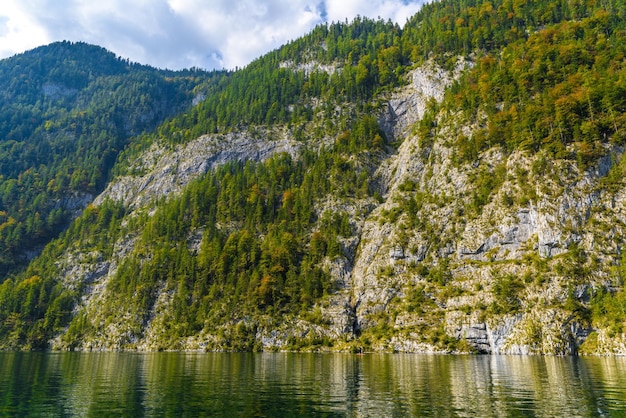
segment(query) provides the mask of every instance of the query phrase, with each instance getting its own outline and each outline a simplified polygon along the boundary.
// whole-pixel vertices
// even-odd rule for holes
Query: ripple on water
[[[626,416],[626,358],[578,358],[499,356],[467,356],[380,354],[358,356],[346,354],[237,353],[3,353],[0,357],[0,416],[316,416],[365,417],[394,416],[490,417],[495,416]]]

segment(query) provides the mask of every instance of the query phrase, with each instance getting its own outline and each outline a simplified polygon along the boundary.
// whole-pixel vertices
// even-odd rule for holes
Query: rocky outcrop
[[[449,139],[463,132],[466,136],[473,128],[440,116],[434,143],[424,150],[419,137],[407,129],[423,116],[429,100],[439,100],[454,76],[433,68],[414,71],[411,85],[391,99],[381,121],[389,135],[405,139],[395,154],[381,165],[378,175],[382,180],[386,200],[364,221],[350,283],[357,330],[377,329],[392,317],[403,317],[393,325],[394,350],[430,351],[423,344],[438,327],[480,352],[500,354],[575,354],[592,331],[589,320],[554,306],[563,306],[573,283],[602,287],[610,275],[610,265],[619,263],[619,235],[624,233],[623,225],[607,224],[608,219],[623,219],[623,197],[621,193],[606,199],[599,187],[599,179],[607,174],[615,157],[623,152],[619,147],[608,150],[597,166],[583,172],[574,161],[551,161],[540,183],[527,184],[541,174],[532,172],[546,157],[519,152],[506,156],[496,148],[483,153],[478,161],[462,164],[455,163]],[[501,183],[489,191],[489,201],[476,210],[471,207],[480,176],[502,176]],[[407,314],[406,305],[411,288],[420,287],[427,298],[422,303],[430,313]],[[511,285],[510,305],[499,303],[509,296],[500,289],[509,276],[519,284]],[[420,200],[411,214],[402,203],[408,199]],[[584,254],[596,254],[595,262]],[[575,298],[584,305],[583,297]]]
[[[72,88],[66,87],[65,85],[58,83],[43,83],[42,90],[45,96],[49,97],[53,99],[59,99],[73,96],[77,94],[79,90]]]
[[[124,324],[107,324],[99,334],[85,339],[79,349],[156,349],[217,350],[228,348],[223,341],[239,338],[247,343],[239,349],[281,350],[307,347],[303,342],[332,341],[335,349],[382,350],[405,352],[472,351],[500,354],[574,354],[594,340],[591,352],[626,353],[623,337],[592,329],[586,312],[592,289],[605,287],[614,279],[621,252],[621,239],[626,232],[626,191],[606,192],[598,185],[624,151],[619,147],[606,148],[607,156],[595,167],[583,169],[574,161],[546,161],[545,155],[519,151],[507,154],[496,146],[480,154],[475,161],[457,162],[453,143],[461,134],[468,138],[481,121],[468,122],[450,112],[437,114],[431,139],[425,142],[413,128],[433,104],[443,99],[446,89],[471,63],[461,59],[452,73],[430,63],[410,73],[408,85],[390,95],[377,116],[388,137],[401,145],[384,155],[374,177],[378,198],[329,197],[317,203],[316,213],[347,213],[353,235],[338,239],[344,253],[320,263],[333,279],[333,292],[325,297],[309,312],[280,318],[236,318],[217,333],[198,332],[195,336],[165,344],[163,340],[174,291],[162,285],[157,291],[146,319],[137,319],[137,311],[119,312]],[[106,199],[120,201],[131,210],[151,209],[152,202],[181,191],[190,181],[229,161],[262,161],[279,152],[297,157],[304,143],[294,140],[289,129],[255,128],[238,132],[203,136],[182,146],[154,145],[129,166],[128,174],[115,179],[95,201],[96,206]],[[79,307],[97,319],[97,309],[119,264],[135,247],[137,238],[129,234],[117,243],[113,257],[105,260],[100,253],[67,254],[59,263],[63,284],[70,289],[86,288]],[[188,245],[196,252],[202,239],[202,230],[191,231]],[[60,337],[52,344],[57,348],[65,348]],[[140,332],[128,325],[141,323]]]
[[[430,62],[412,71],[409,76],[410,83],[400,91],[394,93],[388,101],[378,121],[389,138],[402,138],[406,136],[413,125],[423,117],[431,101],[439,102],[443,99],[445,91],[462,72],[473,65],[472,62],[460,57],[455,67],[454,71],[450,72]]]
[[[133,209],[147,206],[154,200],[180,191],[191,181],[210,170],[231,161],[262,161],[277,153],[288,153],[295,157],[303,144],[293,140],[288,131],[284,130],[268,131],[259,130],[254,132],[246,131],[203,136],[171,150],[165,145],[155,144],[135,162],[131,166],[130,171],[144,173],[140,175],[127,175],[116,178],[109,184],[104,192],[96,198],[94,203],[97,205],[106,199],[123,202],[127,207]]]
[[[383,163],[377,174],[383,181],[383,189],[387,195],[386,201],[375,209],[363,225],[358,253],[352,273],[352,304],[358,307],[358,317],[359,327],[367,327],[367,316],[384,309],[391,300],[398,295],[401,286],[395,278],[385,277],[384,271],[395,261],[420,261],[424,256],[424,246],[419,247],[413,252],[402,243],[397,223],[381,223],[382,213],[390,211],[397,205],[393,199],[393,193],[404,180],[425,174],[426,163],[422,158],[416,157],[417,137],[407,134],[411,126],[423,117],[430,100],[442,101],[445,90],[460,73],[465,65],[465,60],[460,60],[456,71],[451,74],[431,63],[415,70],[410,75],[411,84],[393,95],[388,104],[387,111],[381,118],[381,125],[386,131],[388,136],[406,138],[400,146],[397,153]]]
[[[337,64],[331,65],[326,65],[313,60],[311,60],[304,62],[300,63],[296,63],[292,61],[284,61],[279,64],[279,68],[283,68],[290,69],[294,71],[303,71],[307,75],[317,71],[326,73],[332,75],[336,72],[341,70],[341,65]]]

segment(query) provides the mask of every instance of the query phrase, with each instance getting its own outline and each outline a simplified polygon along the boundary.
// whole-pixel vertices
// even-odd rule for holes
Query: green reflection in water
[[[8,353],[0,353],[0,416],[11,416],[301,416],[399,417],[412,416],[615,416],[626,415],[626,358],[583,358],[419,355],[392,355],[376,354],[361,356],[345,354],[235,353]]]

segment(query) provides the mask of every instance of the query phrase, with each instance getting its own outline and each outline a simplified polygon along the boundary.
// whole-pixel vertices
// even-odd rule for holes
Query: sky
[[[364,17],[390,19],[402,26],[408,18],[417,12],[425,0],[3,0],[0,9],[0,58],[5,58],[39,46],[62,40],[81,41],[101,46],[130,61],[174,70],[194,67],[206,69],[231,69],[243,67],[259,56],[307,33],[319,23],[351,21],[358,15]]]

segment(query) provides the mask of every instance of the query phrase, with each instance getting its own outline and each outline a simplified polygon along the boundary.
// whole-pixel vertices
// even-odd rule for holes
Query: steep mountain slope
[[[310,349],[569,354],[626,352],[623,242],[626,225],[626,191],[624,182],[626,10],[621,2],[574,2],[446,1],[427,5],[401,30],[396,25],[359,19],[349,25],[322,26],[298,40],[205,87],[206,100],[128,146],[114,168],[115,178],[60,238],[47,246],[26,271],[0,285],[0,340],[5,347],[47,347],[84,350],[115,349],[263,350]]]
[[[129,138],[153,129],[168,117],[191,105],[193,88],[210,76],[200,72],[165,72],[124,61],[102,48],[80,43],[59,42],[0,61],[0,281],[4,280],[8,272],[21,265],[52,238],[103,189],[118,153],[129,143]]]

